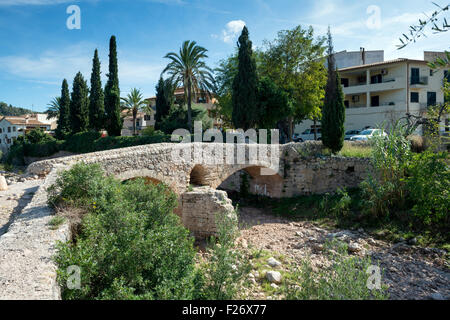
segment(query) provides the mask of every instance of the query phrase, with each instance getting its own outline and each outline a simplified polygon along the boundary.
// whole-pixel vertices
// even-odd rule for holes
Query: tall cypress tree
[[[342,149],[345,135],[344,122],[345,124],[345,113],[344,96],[340,82],[340,78],[336,67],[331,36],[330,28],[328,28],[328,78],[326,88],[324,104],[322,112],[322,119],[321,123],[322,139],[323,145],[328,148],[334,153],[338,152]]]
[[[69,90],[68,83],[65,78],[62,83],[61,96],[60,104],[59,115],[57,123],[57,127],[55,131],[56,137],[59,139],[64,139],[65,135],[70,133],[71,129],[70,122],[70,105],[71,103]]]
[[[163,80],[163,78],[161,77],[156,87],[156,102],[155,125],[155,129],[159,129],[161,120],[168,115],[172,106],[174,102],[174,87],[172,83],[171,83],[169,79]]]
[[[89,129],[100,131],[104,126],[103,122],[105,117],[104,115],[105,111],[104,104],[104,95],[101,82],[101,78],[100,63],[98,55],[98,50],[96,49],[94,54],[92,71],[91,80],[91,85],[89,111]]]
[[[71,96],[70,113],[70,118],[71,130],[72,134],[73,134],[85,131],[88,129],[89,113],[89,97],[88,99],[89,92],[87,84],[81,72],[78,72],[74,79],[72,92]]]
[[[117,54],[116,43],[116,37],[112,36],[110,40],[109,67],[108,80],[105,89],[105,107],[106,119],[105,123],[108,135],[113,136],[120,136],[122,128],[123,122],[121,118],[120,99],[120,94],[118,72]]]
[[[238,72],[233,81],[232,100],[233,109],[232,116],[232,121],[235,127],[246,130],[255,126],[258,118],[258,106],[257,92],[258,82],[256,70],[256,64],[252,54],[252,43],[249,39],[248,29],[244,26],[242,33],[238,41],[239,54],[238,55]]]

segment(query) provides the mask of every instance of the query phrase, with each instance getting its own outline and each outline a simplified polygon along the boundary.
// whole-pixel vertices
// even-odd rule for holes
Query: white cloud
[[[0,6],[9,6],[30,5],[51,5],[72,2],[78,2],[78,0],[0,0]]]
[[[92,65],[92,59],[95,48],[94,44],[85,42],[62,49],[58,50],[49,50],[37,55],[32,55],[0,56],[0,71],[16,77],[27,82],[38,83],[48,85],[59,85],[65,77],[70,83],[77,72],[81,71],[88,83],[90,78]],[[151,94],[147,91],[153,90],[152,84],[156,83],[164,66],[163,64],[149,63],[147,58],[136,57],[131,58],[125,52],[119,51],[118,56],[119,75],[120,85],[123,92],[128,92],[131,88],[135,87],[143,89],[145,94]],[[108,51],[103,49],[99,49],[102,66],[102,79],[104,85],[106,82],[106,75],[108,72]]]
[[[226,28],[222,31],[222,40],[226,43],[231,43],[242,30],[243,28],[246,24],[243,20],[235,20],[231,21],[226,24]]]

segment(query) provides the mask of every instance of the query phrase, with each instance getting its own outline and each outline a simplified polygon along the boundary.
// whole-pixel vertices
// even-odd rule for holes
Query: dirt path
[[[42,184],[43,180],[36,180],[27,180],[23,182],[20,182],[9,185],[7,191],[0,191],[0,236],[4,234],[7,231],[8,227],[16,215],[20,213],[25,206],[29,203],[37,189],[40,184]]]
[[[445,251],[429,248],[424,249],[404,242],[394,244],[375,239],[362,230],[340,230],[330,231],[316,226],[308,222],[294,222],[278,217],[266,214],[261,209],[240,207],[241,239],[245,239],[248,244],[256,248],[279,253],[298,261],[309,257],[313,265],[318,268],[322,267],[326,259],[322,252],[324,242],[328,239],[336,238],[348,243],[353,255],[370,255],[374,261],[378,261],[385,273],[382,281],[389,286],[388,291],[391,299],[450,299],[450,270],[444,266]]]

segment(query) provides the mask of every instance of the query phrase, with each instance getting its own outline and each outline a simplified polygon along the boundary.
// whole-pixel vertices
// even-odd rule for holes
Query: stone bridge
[[[31,174],[45,175],[56,169],[67,169],[76,162],[99,163],[106,173],[122,180],[126,180],[142,177],[153,183],[165,183],[179,196],[179,206],[175,211],[182,219],[183,223],[197,237],[204,237],[215,233],[214,212],[228,212],[233,209],[225,191],[215,190],[240,191],[242,175],[247,175],[249,183],[249,192],[274,198],[289,197],[307,194],[333,192],[339,187],[353,187],[359,184],[367,173],[367,159],[329,157],[324,158],[305,157],[303,148],[319,147],[317,144],[256,145],[246,144],[187,143],[170,144],[166,143],[132,147],[46,160],[31,164],[26,171]]]
[[[274,146],[266,145],[255,151],[254,146],[247,144],[222,144],[208,143],[176,144],[164,143],[125,148],[40,161],[33,163],[26,169],[29,174],[46,175],[57,166],[66,168],[77,162],[92,163],[99,163],[107,174],[113,175],[122,180],[127,180],[139,177],[143,177],[155,182],[162,182],[169,186],[176,194],[181,195],[186,192],[189,186],[208,186],[214,189],[222,186],[229,189],[240,175],[244,171],[250,175],[250,193],[263,193],[267,196],[277,198],[317,193],[333,192],[339,187],[354,187],[366,176],[368,163],[367,159],[330,157],[326,158],[304,157],[301,148],[305,145],[294,143]]]
[[[179,207],[176,212],[181,218],[184,225],[197,237],[203,237],[215,233],[215,214],[231,214],[234,209],[224,190],[239,191],[242,175],[249,175],[250,192],[276,198],[316,193],[333,192],[339,187],[354,187],[367,175],[368,162],[364,159],[306,157],[309,147],[307,143],[281,145],[278,150],[268,148],[260,153],[260,157],[254,158],[250,145],[200,144],[154,144],[73,156],[35,162],[28,167],[27,172],[34,175],[39,175],[46,178],[29,203],[11,223],[6,233],[0,236],[0,299],[61,299],[60,291],[56,279],[56,267],[52,259],[57,241],[70,240],[70,227],[66,222],[55,230],[50,226],[54,213],[47,205],[47,188],[54,183],[59,171],[68,169],[76,162],[99,163],[107,173],[123,180],[143,177],[154,183],[164,182],[179,196]],[[237,151],[239,147],[245,150],[245,155],[239,159]],[[176,154],[184,155],[192,154],[193,158],[176,157]],[[237,152],[232,156],[227,152],[232,148]]]

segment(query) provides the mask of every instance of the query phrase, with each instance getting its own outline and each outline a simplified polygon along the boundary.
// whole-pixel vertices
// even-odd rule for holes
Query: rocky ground
[[[0,236],[6,232],[9,225],[17,214],[19,214],[32,198],[39,185],[44,181],[37,176],[28,176],[7,172],[0,172],[0,174],[5,177],[8,184],[8,191],[0,191]]]
[[[275,256],[284,256],[291,260],[300,261],[308,257],[315,268],[321,268],[327,263],[327,259],[323,252],[323,246],[326,241],[334,238],[347,242],[349,254],[362,256],[367,255],[371,256],[373,261],[377,261],[384,272],[382,282],[387,285],[390,299],[450,299],[450,270],[446,264],[446,251],[432,248],[421,248],[415,245],[414,241],[406,242],[400,242],[395,244],[376,239],[361,229],[357,230],[326,230],[306,221],[294,222],[264,213],[261,209],[249,208],[240,208],[240,220],[241,236],[238,240],[244,248],[253,248],[259,250],[267,250]],[[262,290],[258,290],[258,280],[259,274],[253,270],[249,277],[255,284],[254,289],[249,292],[248,298],[266,299],[267,295]],[[283,265],[277,266],[271,261],[267,261],[269,270],[283,269]],[[271,285],[276,287],[275,282]]]

